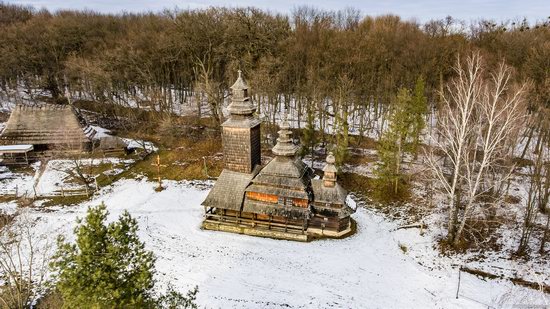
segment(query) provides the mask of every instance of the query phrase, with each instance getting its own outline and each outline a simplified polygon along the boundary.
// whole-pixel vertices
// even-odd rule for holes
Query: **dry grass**
[[[463,235],[459,243],[455,246],[449,242],[447,238],[442,238],[439,242],[439,249],[441,253],[446,254],[458,252],[462,253],[473,250],[481,253],[474,258],[484,260],[484,252],[498,252],[502,250],[502,245],[499,241],[500,235],[496,232],[506,219],[503,217],[495,217],[493,218],[474,218],[467,220]]]
[[[355,149],[351,150],[349,154],[348,159],[346,162],[347,164],[356,165],[366,165],[370,163],[376,162],[378,160],[378,156],[376,155],[366,154],[362,152],[363,148],[359,149]]]
[[[55,309],[62,308],[63,306],[63,299],[60,293],[55,290],[51,291],[50,291],[45,295],[39,299],[36,308],[41,309]]]
[[[16,197],[13,195],[0,195],[0,203],[6,203],[16,200]]]
[[[7,122],[7,121],[9,117],[9,113],[1,112],[0,113],[0,122]]]
[[[0,212],[0,230],[4,227],[10,224],[13,220],[15,216],[14,215],[10,215]]]
[[[378,142],[374,139],[370,137],[352,135],[350,137],[350,144],[353,145],[358,148],[367,149],[377,149],[378,146]]]
[[[400,250],[405,254],[408,252],[408,247],[404,244],[399,242],[398,245]]]
[[[88,196],[84,195],[78,195],[76,196],[62,196],[54,197],[46,199],[44,203],[42,203],[41,207],[62,206],[66,206],[77,205],[81,203],[90,199],[93,195]]]
[[[162,179],[178,180],[207,179],[219,176],[223,167],[223,157],[221,153],[221,139],[218,131],[209,130],[207,127],[191,127],[180,134],[174,135],[159,135],[152,136],[159,146],[159,151],[146,157],[144,160],[138,162],[130,169],[129,173],[135,173],[142,174],[151,179],[158,178],[157,155],[160,160],[160,175]]]
[[[365,195],[370,195],[372,189],[373,183],[373,179],[365,176],[353,173],[342,173],[338,178],[339,182],[346,190],[360,194]]]

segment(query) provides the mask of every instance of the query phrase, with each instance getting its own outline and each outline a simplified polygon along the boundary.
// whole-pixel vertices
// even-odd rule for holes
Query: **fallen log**
[[[427,226],[425,224],[415,223],[417,224],[412,224],[400,226],[395,229],[395,230],[406,229],[415,228],[419,228],[423,229]]]

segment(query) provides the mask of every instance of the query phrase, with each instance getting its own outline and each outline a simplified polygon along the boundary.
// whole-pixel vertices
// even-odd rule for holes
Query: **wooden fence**
[[[78,196],[91,196],[96,190],[95,188],[91,188],[87,190],[85,188],[73,189],[65,189],[62,187],[58,190],[52,192],[44,193],[38,193],[35,186],[32,190],[22,190],[16,186],[14,189],[0,189],[0,195],[3,196],[18,198],[24,197],[33,198],[48,198],[55,197]]]

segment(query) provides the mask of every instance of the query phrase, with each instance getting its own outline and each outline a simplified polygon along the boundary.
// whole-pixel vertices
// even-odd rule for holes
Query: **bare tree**
[[[87,196],[93,188],[94,179],[91,175],[94,164],[94,160],[93,155],[89,160],[85,158],[85,141],[80,137],[75,141],[69,136],[65,134],[63,142],[58,145],[57,149],[61,154],[65,155],[70,163],[70,168],[58,168],[52,167],[53,169],[66,174],[84,186]],[[84,171],[86,166],[88,166],[88,172]],[[77,147],[74,145],[80,145]]]
[[[467,221],[477,206],[479,197],[492,193],[496,186],[510,176],[513,167],[503,171],[501,160],[512,155],[512,148],[507,146],[517,134],[513,134],[524,114],[522,113],[524,85],[516,89],[511,86],[511,71],[504,63],[500,64],[495,72],[485,76],[482,58],[479,53],[474,53],[466,59],[465,65],[461,63],[459,58],[454,69],[457,75],[447,86],[442,96],[443,106],[437,114],[438,124],[434,134],[440,135],[434,141],[436,145],[429,150],[427,163],[440,187],[444,190],[449,200],[448,239],[454,246],[458,245]],[[491,173],[494,177],[489,182],[487,176]]]
[[[213,79],[213,65],[210,60],[210,55],[208,54],[203,59],[197,58],[194,69],[197,80],[196,88],[200,93],[205,95],[213,117],[217,124],[221,124],[223,118],[222,107],[226,95],[221,83]]]
[[[0,287],[0,301],[1,307],[14,308],[28,308],[32,301],[36,299],[41,292],[43,292],[45,277],[48,265],[48,259],[51,247],[47,235],[34,229],[33,223],[27,214],[23,213],[13,222],[4,226],[0,231],[0,279],[2,283]]]
[[[528,247],[530,239],[536,225],[536,220],[539,210],[543,212],[548,202],[548,196],[550,193],[546,179],[549,170],[547,166],[547,161],[549,160],[547,147],[543,147],[534,155],[536,156],[534,164],[531,168],[529,178],[529,188],[527,198],[521,237],[519,247],[518,245],[517,254],[524,254]]]
[[[547,140],[544,147],[541,148],[539,155],[546,153],[541,172],[541,175],[536,179],[538,180],[537,185],[539,193],[538,199],[538,203],[539,211],[547,215],[546,222],[542,238],[541,240],[539,252],[544,255],[545,251],[545,247],[546,243],[550,240],[550,139],[547,134]]]

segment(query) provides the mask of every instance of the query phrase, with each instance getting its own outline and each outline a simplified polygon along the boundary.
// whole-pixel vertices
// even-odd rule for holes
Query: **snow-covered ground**
[[[110,212],[110,220],[114,220],[126,208],[140,223],[140,236],[157,256],[158,277],[163,284],[170,282],[183,291],[199,285],[198,304],[207,308],[465,308],[500,307],[513,304],[550,305],[548,297],[534,290],[515,286],[507,280],[484,280],[462,272],[459,296],[457,300],[458,269],[448,263],[436,268],[421,265],[417,259],[403,252],[399,245],[406,242],[409,246],[433,241],[418,234],[418,229],[396,230],[397,224],[374,212],[361,208],[353,216],[358,225],[358,233],[344,240],[326,240],[304,243],[276,240],[201,230],[202,210],[200,204],[208,192],[209,184],[167,181],[165,191],[154,192],[155,184],[144,180],[122,180],[109,187],[104,188],[96,198],[80,205],[43,211],[37,207],[26,211],[36,222],[35,227],[53,239],[60,233],[71,236],[76,217],[83,217],[88,206],[104,202]],[[427,246],[423,249],[429,258],[438,255]]]
[[[0,194],[5,194],[21,196],[27,195],[31,195],[33,191],[33,187],[38,175],[37,173],[40,167],[41,162],[34,162],[31,166],[34,173],[30,173],[14,172],[9,169],[5,166],[0,166]]]
[[[120,138],[126,145],[127,149],[142,149],[155,152],[158,151],[158,147],[157,147],[151,142],[142,140],[127,138]],[[96,132],[94,138],[99,140],[104,137],[112,136],[110,130],[97,126],[91,126]]]
[[[113,166],[113,170],[122,170],[114,166],[120,166],[124,167],[134,162],[133,160],[129,159],[125,160],[118,158],[101,158],[97,159],[83,159],[75,161],[69,160],[52,160],[48,161],[42,175],[36,185],[36,191],[37,195],[47,196],[48,195],[63,190],[73,190],[84,189],[84,185],[80,183],[68,181],[71,177],[70,171],[75,169],[77,164],[88,167],[89,166],[97,166],[101,164],[110,164]]]
[[[84,190],[84,185],[73,180],[70,173],[76,168],[75,162],[78,162],[82,167],[97,166],[101,164],[110,164],[111,168],[103,172],[103,174],[110,175],[115,175],[124,171],[135,160],[106,157],[108,158],[86,159],[75,161],[65,159],[47,161],[45,166],[41,169],[41,162],[39,161],[32,164],[32,171],[13,171],[4,166],[0,166],[0,194],[5,194],[30,197],[37,196],[47,196],[54,195],[62,190]]]

